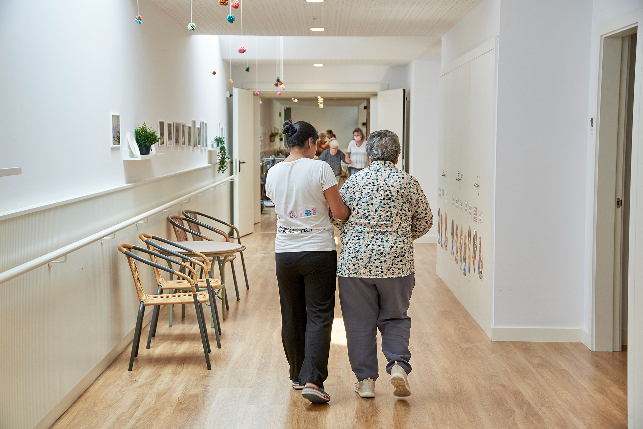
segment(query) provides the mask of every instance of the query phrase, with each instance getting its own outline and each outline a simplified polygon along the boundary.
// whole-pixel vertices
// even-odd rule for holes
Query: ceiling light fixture
[[[323,67],[323,64],[313,64],[314,67]]]
[[[323,32],[325,29],[322,27],[313,27],[309,29],[311,30],[309,31],[318,32]]]

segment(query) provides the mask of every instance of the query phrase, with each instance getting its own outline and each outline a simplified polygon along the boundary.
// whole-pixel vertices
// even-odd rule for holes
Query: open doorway
[[[629,249],[629,223],[630,179],[634,95],[634,75],[636,58],[637,28],[636,25],[602,37],[602,51],[600,67],[599,108],[596,120],[597,136],[595,216],[595,255],[594,316],[593,320],[594,340],[592,349],[596,351],[622,351],[627,344],[628,298],[627,290]]]

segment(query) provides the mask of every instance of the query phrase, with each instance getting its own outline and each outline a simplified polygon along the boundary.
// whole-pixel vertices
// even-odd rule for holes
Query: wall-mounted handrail
[[[137,223],[153,215],[171,207],[182,203],[186,199],[227,182],[234,180],[237,175],[233,175],[176,199],[170,202],[132,218],[80,240],[22,264],[6,271],[0,273],[0,284],[9,281],[34,269],[56,260],[97,241],[101,240],[108,236]]]

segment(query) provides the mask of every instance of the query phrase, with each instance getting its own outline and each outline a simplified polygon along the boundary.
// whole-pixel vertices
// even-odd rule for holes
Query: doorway
[[[599,107],[596,123],[597,133],[595,215],[595,254],[593,340],[593,351],[622,351],[627,343],[628,295],[627,291],[629,248],[630,179],[634,90],[634,75],[636,58],[637,26],[631,27],[603,37],[600,66]]]

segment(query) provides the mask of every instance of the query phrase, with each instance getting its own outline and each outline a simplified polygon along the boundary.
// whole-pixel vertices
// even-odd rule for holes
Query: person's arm
[[[340,195],[339,190],[337,185],[334,185],[323,192],[328,203],[333,217],[341,221],[346,221],[350,215],[350,210],[343,201]]]
[[[411,223],[411,229],[412,241],[426,234],[432,226],[433,222],[433,216],[426,197],[417,180],[412,177],[410,185],[411,195],[411,202],[413,207],[413,211]]]

